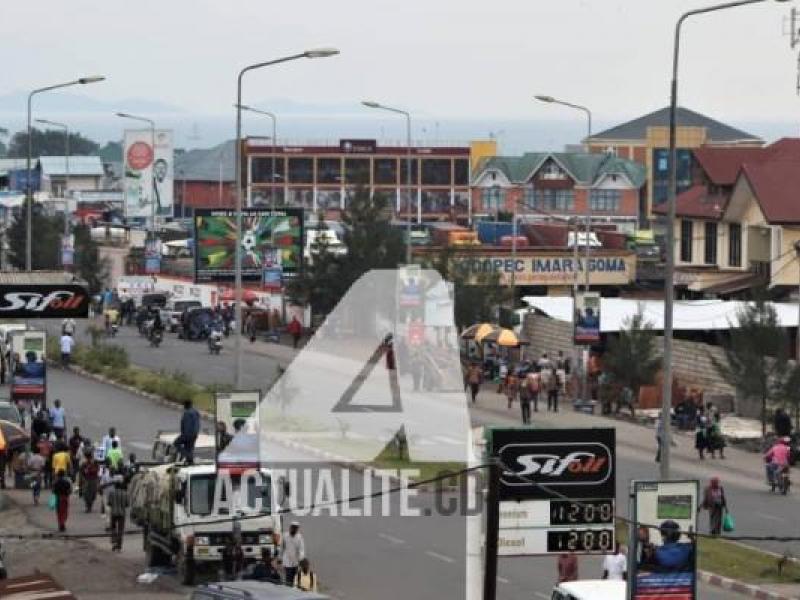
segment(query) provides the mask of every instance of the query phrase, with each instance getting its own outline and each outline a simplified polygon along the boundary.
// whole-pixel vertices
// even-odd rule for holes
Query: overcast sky
[[[289,2],[245,0],[2,0],[0,7],[0,52],[4,65],[0,82],[0,96],[89,74],[106,74],[108,81],[78,90],[105,103],[144,97],[195,115],[228,115],[235,96],[236,73],[242,66],[319,46],[335,46],[342,51],[336,58],[298,61],[247,75],[244,98],[248,103],[280,98],[317,105],[353,106],[357,114],[359,99],[371,98],[411,109],[421,117],[440,120],[445,128],[448,119],[580,119],[565,108],[532,103],[533,93],[549,94],[592,107],[598,122],[609,124],[634,117],[667,104],[674,22],[681,12],[709,3],[686,0],[315,0]],[[694,18],[684,28],[681,70],[680,104],[736,124],[760,121],[800,123],[800,102],[796,93],[797,51],[789,49],[788,18],[791,4],[766,3]]]

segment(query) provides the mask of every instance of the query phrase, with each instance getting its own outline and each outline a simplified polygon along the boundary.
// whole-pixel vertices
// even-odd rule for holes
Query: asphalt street
[[[421,517],[349,517],[324,515],[302,518],[310,556],[324,585],[334,596],[344,598],[397,598],[456,597],[463,588],[465,533],[462,519],[439,516]],[[50,397],[62,397],[72,424],[80,425],[85,434],[97,440],[112,424],[117,427],[126,450],[146,457],[156,431],[176,429],[180,413],[129,393],[70,374],[51,370]],[[183,342],[168,335],[161,349],[153,349],[132,329],[123,328],[115,342],[127,347],[133,363],[154,369],[179,370],[189,373],[195,380],[208,383],[231,381],[233,363],[229,345],[220,357],[209,355],[204,344]],[[499,597],[508,600],[525,597],[549,598],[555,576],[555,560],[550,557],[500,560]],[[792,500],[772,498],[759,486],[744,481],[729,483],[729,495],[736,497],[737,516],[742,532],[763,523],[770,532],[786,531],[780,516]],[[627,497],[627,483],[629,479],[655,477],[656,471],[652,459],[639,450],[627,448],[620,439],[618,486],[620,499]],[[245,385],[266,388],[273,375],[275,362],[261,355],[245,355]],[[599,559],[581,558],[581,578],[600,576]],[[473,410],[473,420],[481,424],[488,422],[503,424],[504,418]],[[732,597],[730,593],[704,587],[699,597],[713,600]],[[694,465],[678,461],[679,476],[692,476]],[[276,446],[273,457],[279,461],[295,457]],[[432,496],[423,494],[416,506],[431,508]],[[350,495],[359,494],[360,483],[357,477],[351,484]],[[379,514],[377,499],[373,504],[373,513]],[[745,508],[747,502],[753,502],[751,511]]]

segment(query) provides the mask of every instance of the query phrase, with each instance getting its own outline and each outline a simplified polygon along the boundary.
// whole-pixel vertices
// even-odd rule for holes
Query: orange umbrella
[[[12,450],[23,446],[30,441],[30,436],[26,433],[24,429],[15,423],[5,420],[0,420],[0,451],[8,450]]]
[[[498,328],[497,329],[488,334],[483,338],[483,342],[489,342],[494,343],[500,346],[509,347],[516,347],[529,344],[529,342],[520,338],[510,329]]]
[[[487,335],[488,335],[498,328],[490,324],[484,323],[480,323],[469,327],[462,332],[461,337],[464,339],[474,339],[476,343],[481,343]]]

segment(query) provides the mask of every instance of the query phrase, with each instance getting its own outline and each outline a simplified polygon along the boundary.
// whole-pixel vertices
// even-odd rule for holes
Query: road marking
[[[780,518],[766,513],[756,512],[755,515],[756,516],[764,519],[778,521],[782,521],[784,520]]]
[[[455,559],[451,558],[451,557],[434,552],[430,551],[425,551],[425,554],[431,557],[451,564],[455,563]]]
[[[542,598],[545,600],[550,600],[551,596],[545,594],[541,592],[535,592],[535,595],[540,598]]]
[[[378,537],[387,541],[394,544],[399,545],[405,544],[405,541],[399,538],[383,533],[378,533]]]
[[[510,582],[509,580],[503,577],[498,577],[497,580],[502,583],[507,584],[511,583]]]

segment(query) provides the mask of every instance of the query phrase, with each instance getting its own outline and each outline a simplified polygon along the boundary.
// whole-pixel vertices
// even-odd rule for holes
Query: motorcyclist
[[[767,466],[768,482],[773,486],[777,479],[776,476],[784,469],[788,469],[790,457],[790,441],[788,437],[781,437],[776,440],[772,447],[768,450],[764,456]]]

